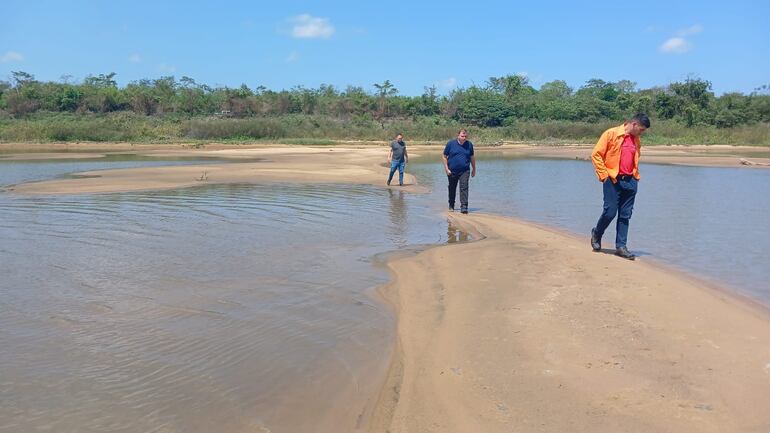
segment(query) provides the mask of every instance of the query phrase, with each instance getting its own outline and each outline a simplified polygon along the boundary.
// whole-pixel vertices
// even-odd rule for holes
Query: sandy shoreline
[[[584,241],[502,217],[474,214],[452,219],[481,232],[486,238],[477,242],[439,247],[392,263],[395,280],[382,291],[398,307],[398,349],[370,431],[501,432],[586,432],[609,431],[640,432],[757,432],[770,430],[770,322],[766,309],[697,284],[683,276],[661,270],[643,261],[629,262],[607,254],[592,253]]]
[[[587,240],[551,231],[508,218],[481,214],[451,215],[452,223],[477,234],[478,241],[441,246],[388,262],[394,280],[380,291],[398,312],[397,339],[390,370],[374,405],[367,405],[354,426],[341,425],[340,431],[402,432],[770,432],[770,317],[768,310],[641,260],[632,263],[607,254],[591,253]],[[189,150],[160,149],[148,153],[159,155],[211,156],[260,159],[254,162],[82,172],[83,177],[15,185],[14,192],[26,194],[91,193],[186,187],[207,183],[260,182],[344,182],[367,183],[384,186],[386,147],[328,147],[287,146],[276,148]],[[735,155],[680,154],[684,150],[663,148],[657,156],[648,148],[643,162],[679,163],[689,159],[692,165],[735,166]],[[589,147],[520,148],[504,147],[481,150],[551,158],[586,158]],[[436,147],[410,147],[410,155],[431,158],[441,151]],[[409,174],[405,190],[422,191]],[[196,180],[206,171],[206,180]],[[765,163],[767,158],[750,158]]]
[[[370,145],[353,147],[333,146],[262,146],[245,148],[224,145],[220,148],[196,149],[162,146],[154,148],[146,144],[143,150],[125,149],[116,153],[135,153],[141,156],[222,158],[224,162],[212,164],[109,170],[77,173],[74,178],[24,183],[7,189],[26,194],[53,194],[98,193],[181,188],[205,184],[272,182],[354,182],[381,185],[386,163],[387,147]],[[644,163],[651,163],[730,167],[741,167],[747,169],[770,169],[770,157],[765,157],[766,152],[763,148],[724,146],[659,146],[644,149]],[[530,145],[506,145],[498,147],[479,148],[478,152],[528,157],[588,160],[591,147],[586,145],[552,146]],[[5,153],[4,160],[82,158],[89,147],[83,146],[70,148],[78,152],[28,153]],[[410,146],[411,156],[440,160],[440,146]],[[419,189],[413,176],[408,173],[405,181],[407,190],[414,191]],[[227,159],[235,161],[258,158],[259,162],[228,163]],[[13,145],[1,145],[2,150],[14,150]],[[91,158],[101,157],[105,153],[90,153]],[[741,165],[742,160],[757,165]]]

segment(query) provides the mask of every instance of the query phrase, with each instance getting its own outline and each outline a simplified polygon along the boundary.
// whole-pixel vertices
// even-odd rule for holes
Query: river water
[[[196,432],[229,431],[313,432],[323,430],[324,415],[341,400],[367,402],[383,379],[394,336],[394,317],[389,308],[372,297],[373,288],[388,281],[386,271],[377,266],[383,254],[468,239],[445,221],[446,181],[438,162],[424,160],[406,168],[433,190],[427,194],[409,194],[399,190],[357,185],[209,185],[169,191],[57,196],[22,196],[0,191],[0,432]],[[628,246],[643,258],[652,258],[768,303],[770,232],[767,217],[770,207],[770,171],[757,170],[644,165]],[[522,159],[479,155],[479,175],[471,181],[471,210],[509,215],[586,236],[601,211],[601,188],[588,162],[580,161]],[[48,178],[82,170],[207,162],[200,160],[162,160],[113,156],[96,160],[0,161],[0,186]]]

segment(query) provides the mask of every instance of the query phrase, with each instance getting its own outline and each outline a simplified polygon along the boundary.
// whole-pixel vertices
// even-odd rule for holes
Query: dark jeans
[[[467,209],[468,205],[468,193],[469,187],[470,169],[457,174],[453,172],[451,175],[448,175],[448,198],[449,206],[454,208],[455,204],[456,193],[458,182],[460,186],[460,201],[462,209]]]
[[[638,181],[632,176],[622,175],[617,177],[617,182],[613,183],[609,177],[603,183],[603,211],[596,225],[596,234],[600,239],[605,231],[617,214],[618,219],[616,226],[616,248],[626,247],[629,227],[629,221],[631,217],[638,185]]]

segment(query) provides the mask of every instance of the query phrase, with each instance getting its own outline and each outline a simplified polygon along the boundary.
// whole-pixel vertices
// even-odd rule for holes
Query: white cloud
[[[292,51],[287,57],[285,60],[288,63],[293,63],[299,60],[299,53],[295,51]]]
[[[687,28],[681,29],[677,32],[677,35],[681,37],[692,35],[694,35],[702,32],[703,31],[703,27],[701,25],[697,24]]]
[[[684,54],[692,49],[692,44],[683,38],[679,37],[673,37],[664,42],[659,48],[661,52],[669,54]]]
[[[164,73],[172,73],[176,71],[176,67],[172,65],[168,65],[164,63],[161,63],[159,66],[159,70]]]
[[[328,38],[332,36],[335,31],[334,27],[327,18],[314,17],[308,14],[303,14],[298,16],[292,17],[288,20],[292,27],[291,34],[293,38]]]
[[[436,82],[436,86],[442,89],[451,89],[456,87],[457,83],[457,79],[453,77],[450,77],[450,78]]]
[[[668,54],[683,54],[693,50],[693,44],[686,37],[697,35],[703,31],[703,26],[699,24],[696,24],[689,27],[680,29],[676,33],[677,36],[669,38],[659,48],[660,52]]]
[[[24,56],[17,52],[13,51],[8,51],[0,57],[0,63],[20,62],[24,60]]]
[[[131,54],[128,59],[130,63],[141,63],[142,60],[140,55],[136,53],[132,54]]]

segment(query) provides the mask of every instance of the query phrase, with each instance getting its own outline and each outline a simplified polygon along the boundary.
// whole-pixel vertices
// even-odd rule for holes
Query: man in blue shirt
[[[454,212],[457,186],[459,182],[460,188],[460,195],[461,211],[464,215],[468,213],[468,195],[469,177],[475,177],[476,171],[476,166],[473,145],[467,138],[467,129],[460,129],[458,133],[457,139],[450,140],[445,147],[443,154],[443,158],[444,170],[448,177],[448,194],[449,210]]]

